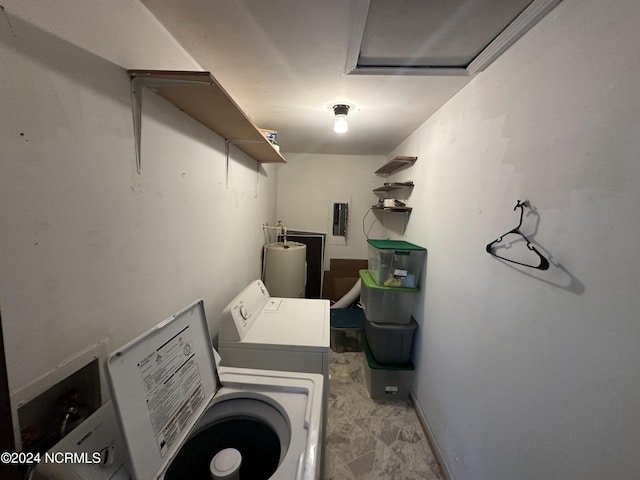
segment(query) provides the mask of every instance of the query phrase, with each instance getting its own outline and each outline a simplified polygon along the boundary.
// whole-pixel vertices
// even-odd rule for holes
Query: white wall
[[[367,238],[378,238],[382,231],[379,219],[373,212],[366,213],[377,201],[376,195],[372,192],[373,188],[383,185],[385,178],[374,175],[375,170],[386,162],[386,158],[381,156],[331,155],[285,153],[288,164],[278,166],[277,215],[289,229],[294,229],[328,233],[325,255],[325,270],[329,269],[330,258],[367,259]],[[348,233],[346,243],[343,237],[332,238],[331,222],[333,202],[346,202],[350,204]]]
[[[634,0],[565,0],[544,20],[410,136],[394,153],[419,156],[411,172],[417,183],[412,196],[413,214],[405,238],[428,248],[427,276],[415,310],[420,327],[415,350],[416,369],[415,395],[455,480],[624,479],[639,477],[640,463],[637,449],[640,436],[640,335],[638,281],[640,269],[640,90],[640,4]],[[545,272],[502,262],[485,253],[485,245],[518,224],[518,212],[513,211],[517,199],[530,200],[537,213],[526,216],[523,229],[552,260],[551,268]]]
[[[152,93],[146,92],[143,99],[142,174],[136,174],[129,81],[126,68],[156,66],[165,58],[164,69],[193,68],[193,63],[154,20],[145,21],[136,2],[120,3],[99,25],[109,30],[136,17],[141,37],[127,45],[115,39],[109,50],[103,43],[95,53],[90,31],[66,32],[75,44],[47,31],[59,30],[60,18],[86,17],[103,2],[34,7],[39,22],[47,23],[43,11],[50,10],[51,24],[45,29],[31,23],[29,11],[17,16],[23,2],[6,2],[0,27],[0,141],[2,148],[0,183],[0,232],[0,297],[10,388],[13,393],[90,344],[108,338],[113,350],[199,297],[204,299],[211,330],[215,335],[221,310],[241,288],[260,275],[262,223],[275,221],[276,167],[267,165],[256,172],[256,162],[233,148],[227,188],[223,139],[200,125]],[[149,59],[146,65],[133,64],[140,56]],[[104,58],[122,58],[123,67]],[[103,32],[93,31],[96,38],[110,38]]]

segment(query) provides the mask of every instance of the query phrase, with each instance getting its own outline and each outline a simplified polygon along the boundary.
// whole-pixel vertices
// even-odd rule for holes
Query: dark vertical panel
[[[0,426],[0,452],[10,451],[11,452],[15,451],[11,414],[9,393],[4,344],[2,329],[2,320],[0,314]],[[0,463],[0,479],[15,480],[19,479],[17,468],[15,467]]]

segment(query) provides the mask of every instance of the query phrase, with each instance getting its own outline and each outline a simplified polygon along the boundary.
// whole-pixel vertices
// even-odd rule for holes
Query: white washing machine
[[[110,461],[88,462],[87,470],[79,472],[77,468],[59,469],[53,475],[44,463],[38,472],[48,478],[83,480],[105,478],[147,480],[200,479],[223,478],[297,480],[317,480],[321,478],[323,395],[324,378],[319,374],[222,367],[218,373],[212,350],[202,301],[198,301],[163,322],[150,331],[110,355],[107,366],[115,414],[119,428],[99,440],[96,434],[92,445],[81,448],[104,452],[107,445],[117,444],[120,431],[125,448],[113,448]],[[92,425],[105,421],[92,417],[73,431],[67,444],[55,447],[71,452],[82,447],[75,439],[97,431]],[[127,472],[122,469],[119,451],[128,455]]]
[[[271,297],[262,281],[255,280],[233,299],[223,311],[218,341],[219,352],[222,357],[222,364],[237,367],[317,373],[323,374],[328,381],[329,350],[330,342],[330,305],[328,300]]]

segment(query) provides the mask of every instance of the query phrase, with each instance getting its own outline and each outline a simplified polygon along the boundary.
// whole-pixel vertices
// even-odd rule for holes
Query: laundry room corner
[[[366,259],[366,233],[370,236],[376,236],[380,230],[369,231],[373,223],[373,229],[381,229],[371,213],[364,218],[371,206],[376,200],[371,190],[381,181],[374,173],[375,169],[385,161],[385,157],[366,155],[332,155],[287,153],[287,165],[278,165],[277,217],[285,222],[289,228],[310,231],[326,232],[331,224],[331,204],[333,200],[346,198],[350,203],[347,237],[332,242],[329,234],[324,259],[324,269],[329,270],[331,259]],[[364,231],[363,224],[369,232]]]

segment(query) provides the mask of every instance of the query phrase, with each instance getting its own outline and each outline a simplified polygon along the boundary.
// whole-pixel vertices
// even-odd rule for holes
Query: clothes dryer
[[[261,280],[255,280],[239,293],[225,308],[222,315],[218,343],[219,352],[222,357],[222,364],[237,367],[317,373],[322,374],[328,383],[329,348],[330,342],[330,306],[328,300],[272,297]]]

